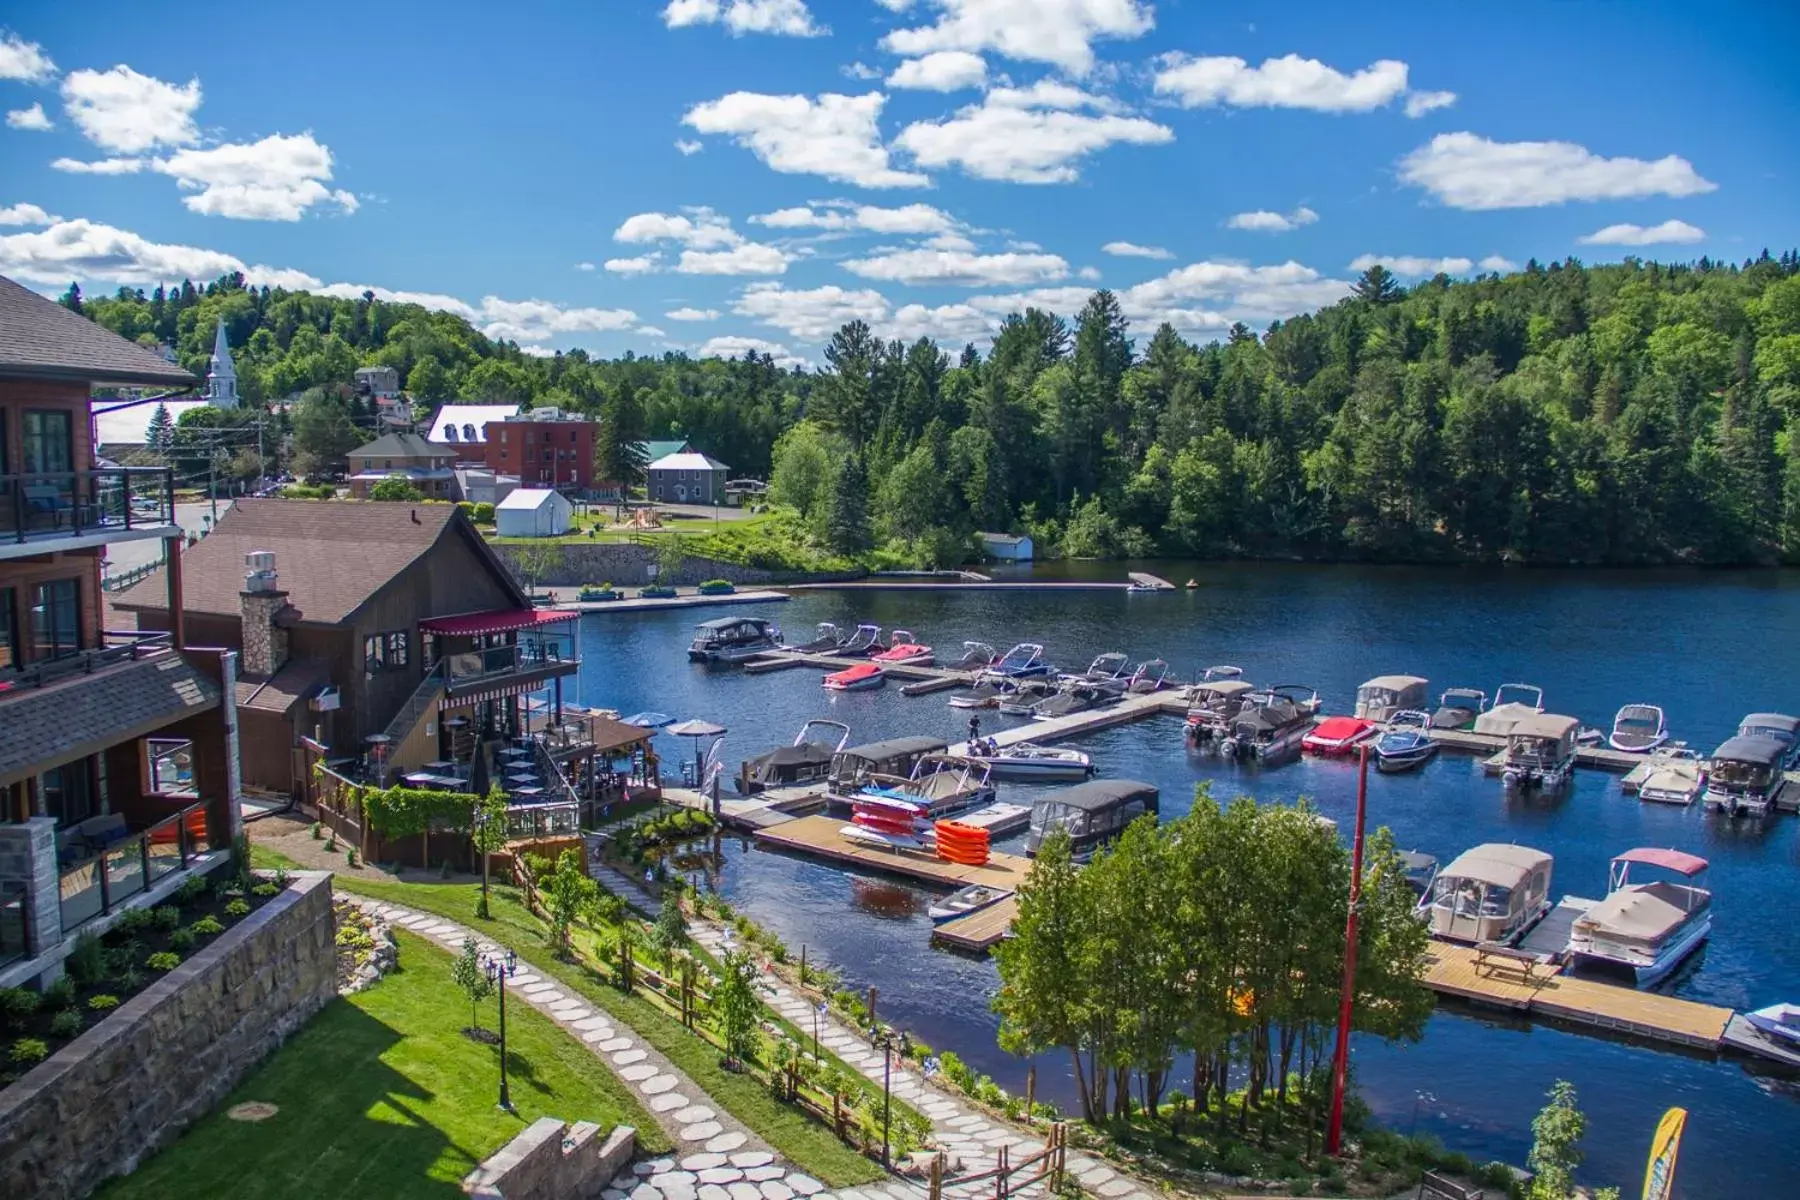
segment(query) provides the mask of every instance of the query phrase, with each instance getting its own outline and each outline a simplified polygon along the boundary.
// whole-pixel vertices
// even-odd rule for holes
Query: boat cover
[[[1547,867],[1553,861],[1551,855],[1533,848],[1512,844],[1490,843],[1470,848],[1441,870],[1441,877],[1458,878],[1511,888],[1519,888],[1539,867]]]
[[[1783,730],[1790,736],[1800,736],[1800,718],[1778,713],[1753,713],[1745,716],[1740,724],[1740,728]]]
[[[1557,740],[1570,736],[1581,726],[1576,718],[1554,714],[1542,713],[1522,717],[1513,724],[1508,732],[1512,736],[1536,737]]]
[[[915,736],[889,739],[860,746],[849,747],[838,753],[846,757],[876,762],[903,756],[916,755],[946,750],[948,743],[938,738]]]
[[[1688,876],[1699,874],[1709,867],[1708,861],[1702,857],[1672,849],[1646,847],[1631,849],[1615,857],[1614,862],[1639,863],[1660,867]]]
[[[773,623],[765,619],[739,616],[717,618],[696,624],[695,629],[721,632],[742,626],[751,628],[758,632],[764,632],[772,628]]]
[[[1110,779],[1089,781],[1055,792],[1052,798],[1056,804],[1089,812],[1102,811],[1123,805],[1140,796],[1147,797],[1153,809],[1159,797],[1158,789],[1153,785],[1139,781]]]
[[[1772,766],[1780,764],[1788,749],[1780,742],[1764,735],[1740,735],[1728,739],[1713,752],[1712,758],[1725,760],[1763,764]]]
[[[1632,885],[1616,890],[1575,920],[1574,928],[1583,932],[1594,932],[1649,942],[1660,940],[1690,920],[1694,912],[1704,908],[1709,899],[1706,892],[1683,885],[1659,882],[1641,885]]]
[[[1410,688],[1424,688],[1429,682],[1424,678],[1407,675],[1384,675],[1370,680],[1362,685],[1358,692],[1377,689],[1397,693],[1402,692]]]

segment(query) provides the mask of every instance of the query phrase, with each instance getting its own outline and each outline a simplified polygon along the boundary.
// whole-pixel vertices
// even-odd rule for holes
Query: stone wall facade
[[[80,1200],[110,1177],[130,1173],[143,1157],[173,1142],[336,994],[336,960],[329,872],[296,872],[287,890],[0,1093],[0,1195],[12,1200]]]
[[[470,1173],[462,1182],[463,1191],[477,1200],[596,1200],[635,1153],[635,1129],[621,1125],[602,1138],[599,1126],[587,1121],[570,1125],[549,1116],[539,1119]]]
[[[31,955],[41,954],[61,939],[60,878],[56,854],[55,833],[56,821],[49,817],[34,817],[22,822],[0,825],[0,893],[25,896],[29,918],[27,937]]]

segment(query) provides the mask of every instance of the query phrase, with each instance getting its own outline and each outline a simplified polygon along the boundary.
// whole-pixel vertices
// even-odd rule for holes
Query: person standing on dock
[[[968,723],[968,741],[972,750],[978,749],[978,745],[980,734],[980,718],[978,714],[971,714]]]

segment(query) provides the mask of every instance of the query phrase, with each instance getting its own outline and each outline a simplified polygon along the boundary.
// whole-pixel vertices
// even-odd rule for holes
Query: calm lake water
[[[1348,712],[1358,683],[1380,673],[1412,673],[1431,679],[1433,691],[1523,681],[1544,687],[1547,708],[1605,727],[1624,702],[1663,705],[1674,735],[1705,751],[1730,734],[1747,710],[1799,711],[1800,573],[1550,572],[1162,564],[1148,568],[1199,590],[1153,595],[1095,592],[824,592],[746,609],[603,615],[583,619],[582,703],[706,718],[725,725],[728,774],[742,758],[790,740],[807,718],[828,716],[850,724],[855,742],[908,734],[960,735],[967,719],[940,696],[905,699],[896,688],[828,697],[811,669],[755,677],[689,666],[682,654],[694,623],[727,610],[775,618],[799,642],[819,620],[905,627],[944,651],[966,640],[1043,642],[1058,665],[1076,670],[1107,649],[1166,659],[1184,680],[1211,664],[1236,663],[1257,683],[1303,682],[1320,690],[1328,712]],[[1676,1191],[1687,1198],[1800,1196],[1800,1084],[1734,1059],[1712,1059],[1446,1007],[1414,1046],[1356,1043],[1355,1074],[1362,1093],[1391,1128],[1432,1134],[1468,1154],[1523,1163],[1531,1119],[1553,1079],[1572,1079],[1591,1120],[1583,1179],[1636,1191],[1654,1123],[1671,1103],[1691,1112]],[[1800,821],[1784,815],[1759,828],[1623,797],[1614,775],[1584,770],[1559,798],[1509,800],[1472,757],[1444,753],[1419,773],[1370,779],[1370,824],[1391,826],[1400,844],[1448,859],[1480,841],[1519,841],[1555,855],[1553,894],[1604,895],[1608,858],[1633,845],[1675,846],[1711,859],[1716,921],[1710,943],[1662,988],[1676,995],[1740,1009],[1799,998]],[[939,1048],[951,1048],[1010,1089],[1022,1089],[1026,1064],[998,1050],[987,1001],[998,981],[993,965],[930,948],[927,891],[756,850],[731,840],[718,886],[737,905],[858,987],[877,986],[883,1017]],[[1168,817],[1186,811],[1197,783],[1275,803],[1306,795],[1347,831],[1354,821],[1355,767],[1309,759],[1259,773],[1187,753],[1175,718],[1154,718],[1081,739],[1104,775],[1157,783]],[[1065,1056],[1040,1061],[1039,1091],[1074,1107]],[[1025,800],[1042,789],[1002,784],[1001,798]],[[689,743],[666,737],[665,762],[677,762]],[[1091,569],[1121,579],[1122,565]]]

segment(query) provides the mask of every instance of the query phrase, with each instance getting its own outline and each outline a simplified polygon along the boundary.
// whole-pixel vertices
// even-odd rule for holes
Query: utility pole
[[[1356,970],[1358,927],[1364,846],[1369,750],[1366,743],[1360,748],[1358,790],[1348,913],[1346,925],[1345,963],[1341,991],[1340,1010],[1333,1066],[1330,1116],[1324,1149],[1327,1155],[1335,1157],[1340,1153],[1343,1111]]]

